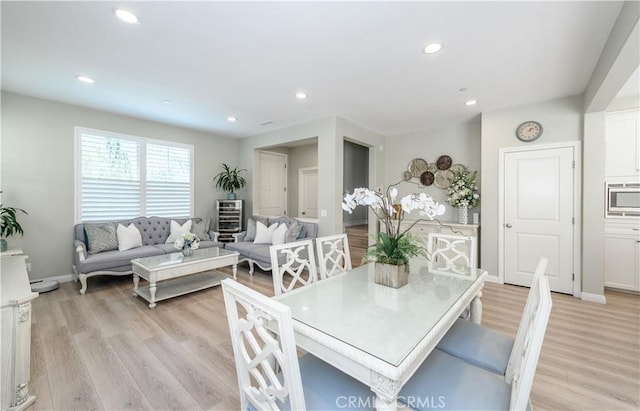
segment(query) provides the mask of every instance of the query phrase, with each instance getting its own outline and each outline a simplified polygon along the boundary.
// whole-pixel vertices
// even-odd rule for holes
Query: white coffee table
[[[149,302],[149,308],[154,309],[156,302],[193,292],[219,285],[226,275],[214,270],[221,267],[232,266],[233,277],[236,279],[238,259],[239,253],[215,247],[195,250],[192,255],[186,257],[180,252],[136,259],[132,260],[133,280],[134,284],[133,295],[142,297]],[[149,282],[148,286],[139,287],[139,280],[140,276]]]

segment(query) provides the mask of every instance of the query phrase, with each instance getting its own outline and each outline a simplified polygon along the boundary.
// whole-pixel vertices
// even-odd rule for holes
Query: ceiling
[[[336,114],[388,136],[469,121],[481,112],[583,93],[619,11],[621,2],[286,2],[1,2],[2,89],[9,91],[206,131],[220,136],[243,137]],[[128,9],[140,18],[140,24],[131,25],[116,19],[113,12],[116,7]],[[435,56],[421,53],[422,46],[439,41],[445,48]],[[88,85],[75,80],[78,73],[92,77],[97,83]],[[298,101],[294,93],[305,91],[309,98]],[[474,107],[463,105],[469,98],[479,101]],[[228,115],[237,117],[235,124],[227,121]]]

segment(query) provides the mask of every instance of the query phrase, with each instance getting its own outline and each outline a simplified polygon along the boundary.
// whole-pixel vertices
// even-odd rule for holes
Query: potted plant
[[[4,238],[8,238],[16,234],[24,235],[23,229],[17,220],[17,213],[20,212],[27,214],[27,212],[21,209],[12,207],[6,207],[2,204],[0,204],[0,238],[0,251],[7,251],[7,244]]]
[[[236,191],[242,188],[246,185],[246,180],[239,174],[242,172],[248,170],[244,169],[238,169],[238,167],[231,168],[228,164],[222,163],[222,169],[224,169],[213,178],[217,188],[220,188],[228,192],[227,199],[232,200],[236,199],[235,191]]]
[[[434,201],[431,197],[424,193],[412,193],[402,198],[399,203],[396,203],[397,193],[395,186],[401,182],[388,186],[384,194],[379,192],[365,188],[356,188],[352,194],[346,194],[341,207],[350,214],[357,206],[361,205],[369,207],[386,228],[377,235],[376,241],[365,255],[363,260],[376,262],[375,283],[398,288],[408,283],[408,272],[407,267],[410,258],[422,255],[428,256],[422,240],[418,237],[412,236],[409,232],[416,223],[425,219],[432,220],[437,216],[444,214],[445,206]],[[420,215],[425,217],[417,220],[406,229],[402,231],[400,227],[405,215],[414,210],[418,210]]]

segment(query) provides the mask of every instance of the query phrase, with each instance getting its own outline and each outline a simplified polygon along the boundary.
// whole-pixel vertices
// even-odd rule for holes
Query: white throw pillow
[[[127,227],[123,226],[122,224],[118,224],[117,230],[117,234],[118,250],[123,251],[143,246],[142,245],[142,238],[140,233],[136,226],[132,223]]]
[[[286,225],[287,224],[281,223],[278,227],[273,233],[272,240],[272,244],[275,245],[283,244],[287,241],[286,240],[288,229]]]
[[[170,234],[165,243],[173,243],[180,237],[184,234],[190,233],[191,228],[192,224],[192,220],[189,220],[182,225],[182,226],[177,222],[175,220],[171,220],[170,225]]]
[[[263,223],[258,221],[256,224],[256,236],[253,244],[272,244],[272,239],[274,231],[276,230],[278,226],[276,222],[267,228]]]

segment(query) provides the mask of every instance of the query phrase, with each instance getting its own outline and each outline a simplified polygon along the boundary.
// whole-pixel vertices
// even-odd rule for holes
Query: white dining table
[[[481,293],[487,273],[484,269],[444,265],[414,258],[410,264],[409,284],[396,289],[374,283],[375,264],[367,264],[344,273],[292,291],[273,298],[291,308],[297,346],[371,387],[372,397],[366,399],[344,397],[335,400],[338,407],[350,403],[369,404],[379,410],[396,410],[398,405],[398,396],[401,389],[467,307],[471,307],[471,320],[479,324],[482,314]]]

